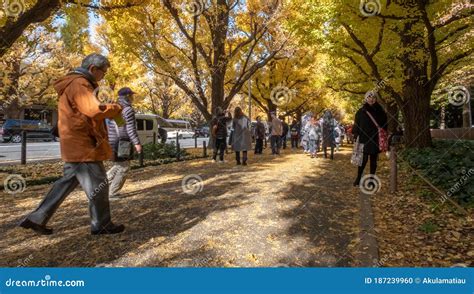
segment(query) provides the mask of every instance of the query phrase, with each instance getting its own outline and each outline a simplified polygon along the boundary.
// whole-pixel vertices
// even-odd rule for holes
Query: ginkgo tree
[[[0,81],[0,105],[7,118],[18,118],[23,108],[32,104],[55,105],[57,96],[52,86],[55,80],[66,73],[72,68],[80,63],[80,56],[76,54],[65,52],[63,42],[54,35],[43,28],[37,28],[28,32],[28,36],[23,37],[15,43],[10,52],[0,58],[0,63],[2,66],[2,78]]]
[[[232,100],[242,89],[248,80],[260,69],[267,65],[285,46],[285,39],[274,41],[274,47],[266,47],[265,43],[270,37],[270,27],[278,27],[280,19],[284,17],[284,9],[280,7],[278,1],[273,5],[259,1],[246,1],[248,2],[226,0],[204,1],[144,1],[141,5],[128,9],[123,14],[112,11],[103,14],[108,29],[107,34],[114,44],[117,54],[121,54],[122,58],[137,58],[153,73],[170,78],[186,94],[207,120],[211,119],[214,110],[218,107],[227,108]]]
[[[374,88],[373,83],[383,85],[380,89],[384,102],[389,105],[393,100],[402,112],[407,146],[424,147],[431,145],[430,124],[430,103],[433,91],[442,76],[457,68],[461,62],[472,54],[472,33],[473,3],[464,0],[448,1],[430,1],[424,0],[402,1],[367,1],[354,2],[336,1],[310,0],[300,1],[299,10],[294,17],[294,27],[307,42],[318,46],[332,56],[345,58],[347,64],[352,64],[350,75],[354,74],[356,78],[345,81],[344,89],[370,90]]]
[[[24,33],[31,25],[38,24],[44,24],[53,16],[64,12],[64,7],[71,6],[75,7],[82,13],[88,11],[81,8],[85,8],[98,11],[99,10],[110,11],[120,9],[126,9],[135,5],[142,1],[134,0],[21,0],[11,1],[3,0],[1,4],[3,9],[0,12],[0,57],[4,55]],[[71,14],[77,12],[73,9],[70,9]]]

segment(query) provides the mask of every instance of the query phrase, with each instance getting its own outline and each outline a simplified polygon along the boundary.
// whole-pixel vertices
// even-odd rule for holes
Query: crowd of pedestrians
[[[58,94],[58,124],[56,128],[60,139],[61,156],[64,163],[64,176],[55,182],[38,207],[24,218],[19,225],[45,235],[52,234],[54,229],[47,227],[48,222],[65,199],[77,186],[81,186],[88,198],[91,223],[91,231],[92,235],[113,234],[123,232],[126,226],[114,224],[111,219],[109,200],[117,198],[127,178],[134,152],[142,153],[142,146],[137,131],[133,105],[135,92],[129,87],[119,89],[117,102],[105,103],[100,101],[95,97],[99,82],[103,79],[110,66],[108,59],[100,54],[91,54],[85,58],[80,66],[55,82],[54,87]],[[324,158],[334,159],[334,153],[338,152],[346,137],[349,142],[362,146],[354,187],[359,185],[365,167],[370,159],[370,174],[376,174],[378,155],[383,149],[380,144],[384,144],[380,133],[387,128],[387,118],[384,110],[377,101],[377,94],[370,92],[365,96],[364,104],[356,114],[353,126],[345,127],[338,122],[330,110],[325,110],[320,117],[310,112],[304,115],[301,120],[293,119],[289,126],[285,121],[285,117],[279,117],[273,111],[266,125],[259,116],[255,124],[245,115],[240,107],[236,107],[233,112],[217,107],[210,123],[211,134],[209,144],[213,149],[212,162],[223,163],[227,144],[235,153],[236,165],[248,166],[248,152],[252,150],[252,141],[255,140],[254,155],[262,155],[265,142],[269,138],[272,156],[279,156],[282,149],[287,149],[287,140],[291,141],[291,148],[293,152],[301,147],[304,153],[316,159],[321,151]],[[112,159],[112,167],[106,172],[103,162]]]

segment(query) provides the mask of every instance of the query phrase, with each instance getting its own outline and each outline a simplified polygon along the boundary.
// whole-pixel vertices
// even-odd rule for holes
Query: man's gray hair
[[[108,59],[104,56],[100,54],[94,53],[85,57],[82,62],[81,67],[81,68],[88,69],[92,65],[101,69],[104,69],[110,67],[110,63]]]

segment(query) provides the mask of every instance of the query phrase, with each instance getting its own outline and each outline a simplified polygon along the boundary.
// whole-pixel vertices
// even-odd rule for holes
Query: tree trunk
[[[404,124],[405,130],[404,134],[406,146],[418,148],[430,147],[432,143],[430,128],[430,95],[426,92],[424,87],[421,87],[417,85],[405,86],[403,90],[404,94],[408,102],[401,110],[404,118]]]
[[[430,128],[430,102],[432,91],[431,85],[428,79],[428,56],[420,61],[413,58],[414,52],[421,54],[426,54],[425,43],[418,41],[424,39],[425,30],[419,29],[419,25],[422,20],[418,19],[413,19],[404,23],[400,33],[402,48],[411,48],[411,51],[405,50],[401,55],[401,60],[403,60],[403,69],[406,77],[402,83],[402,93],[403,101],[398,105],[401,109],[404,119],[404,124],[405,130],[404,134],[406,146],[418,148],[430,147],[432,143]]]
[[[396,132],[399,126],[398,115],[399,117],[399,109],[397,104],[395,103],[393,103],[386,106],[386,110],[388,119],[388,130],[391,134],[392,133]]]
[[[267,103],[267,110],[268,108],[267,117],[268,121],[270,121],[272,120],[271,115],[272,112],[275,112],[276,114],[277,108],[277,107],[270,98],[269,100],[268,98]]]
[[[0,57],[2,57],[30,24],[35,23],[43,22],[53,14],[61,5],[61,1],[57,0],[49,0],[45,1],[35,1],[37,3],[23,13],[15,20],[12,18],[8,18],[6,23],[0,28]]]

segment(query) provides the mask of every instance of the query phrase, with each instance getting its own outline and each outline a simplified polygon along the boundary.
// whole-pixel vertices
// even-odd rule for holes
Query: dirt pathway
[[[305,155],[288,151],[277,157],[266,155],[255,157],[251,156],[249,167],[235,166],[229,153],[227,164],[213,164],[206,160],[184,162],[134,171],[124,190],[123,198],[111,203],[114,221],[128,226],[126,232],[117,236],[93,236],[89,235],[87,204],[84,193],[78,189],[64,202],[50,223],[56,232],[51,236],[37,236],[29,232],[14,227],[15,222],[37,205],[49,186],[30,187],[24,192],[16,195],[2,194],[0,228],[4,237],[0,240],[1,266],[146,266],[199,267],[203,266],[256,267],[279,266],[356,266],[358,263],[354,256],[358,233],[358,190],[351,187],[354,170],[349,163],[349,149],[343,149],[333,162],[327,159],[312,159]],[[196,189],[196,194],[183,193],[182,181],[185,176],[201,177],[202,182],[190,187]]]

